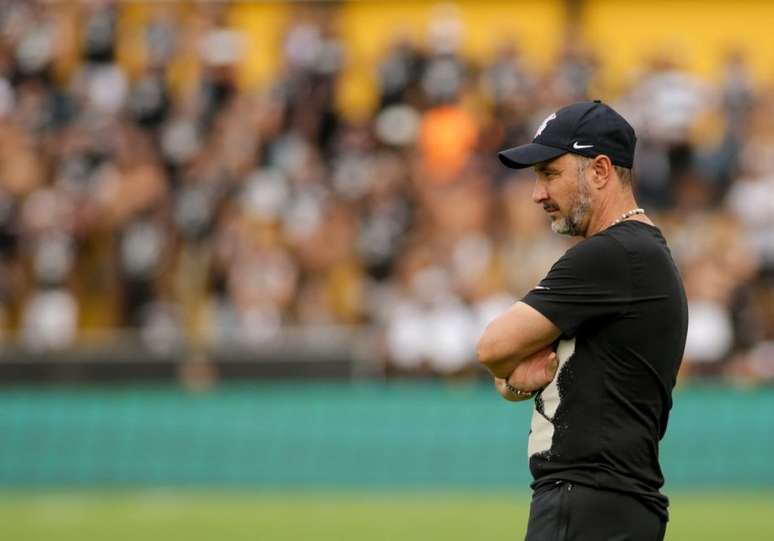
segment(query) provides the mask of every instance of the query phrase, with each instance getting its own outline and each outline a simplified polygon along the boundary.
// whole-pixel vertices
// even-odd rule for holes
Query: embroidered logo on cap
[[[547,125],[550,121],[555,119],[556,117],[556,113],[552,113],[543,121],[537,130],[535,134],[534,138],[537,138],[543,132]]]
[[[573,149],[584,149],[591,148],[595,145],[580,145],[576,140],[573,145]]]

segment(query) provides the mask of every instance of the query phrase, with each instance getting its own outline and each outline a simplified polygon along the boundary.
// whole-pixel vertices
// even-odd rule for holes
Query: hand
[[[553,380],[556,374],[558,367],[558,360],[556,354],[550,346],[536,352],[520,362],[507,381],[514,387],[523,391],[537,391],[543,388]]]
[[[553,380],[558,368],[558,360],[555,353],[551,347],[547,347],[534,353],[520,362],[508,379],[508,383],[519,390],[527,392],[540,390]],[[505,379],[495,378],[495,384],[498,391],[507,401],[520,401],[529,398],[517,396],[510,392],[504,385]]]

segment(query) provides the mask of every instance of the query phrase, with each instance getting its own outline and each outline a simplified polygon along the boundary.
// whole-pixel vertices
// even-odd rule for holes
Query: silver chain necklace
[[[641,214],[645,214],[645,210],[642,208],[636,208],[622,214],[619,218],[612,222],[609,227],[611,227],[635,215]]]

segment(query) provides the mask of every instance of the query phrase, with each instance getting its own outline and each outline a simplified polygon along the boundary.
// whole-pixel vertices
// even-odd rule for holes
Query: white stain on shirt
[[[541,393],[542,406],[542,413],[535,407],[531,422],[531,428],[528,443],[528,457],[551,450],[555,428],[553,421],[561,401],[561,397],[558,382],[560,374],[574,353],[575,349],[575,337],[571,340],[560,340],[557,349],[558,369],[555,377]]]

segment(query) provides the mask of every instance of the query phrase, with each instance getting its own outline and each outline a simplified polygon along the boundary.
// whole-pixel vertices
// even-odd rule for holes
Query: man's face
[[[570,153],[563,155],[556,159],[538,164],[534,168],[537,176],[532,198],[535,203],[541,204],[552,220],[552,230],[557,233],[576,236],[583,235],[588,225],[588,215],[592,204],[590,192],[586,179],[585,160],[580,160]]]

